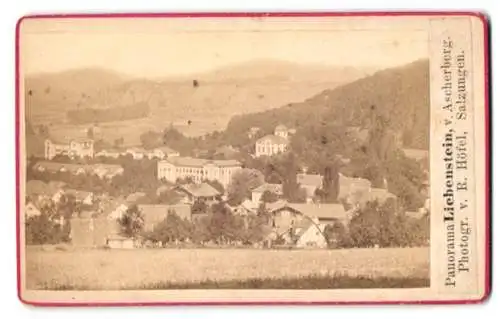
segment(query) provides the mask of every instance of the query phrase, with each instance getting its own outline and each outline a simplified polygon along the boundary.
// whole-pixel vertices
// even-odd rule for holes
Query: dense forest
[[[429,143],[428,137],[429,127],[429,60],[420,60],[402,67],[393,68],[377,72],[373,75],[330,90],[326,90],[300,103],[289,104],[285,106],[264,112],[235,116],[229,123],[226,130],[226,134],[234,139],[240,139],[247,134],[248,130],[253,127],[260,127],[265,132],[270,133],[279,123],[291,128],[300,129],[314,128],[323,123],[330,125],[335,124],[346,127],[358,127],[362,128],[368,125],[372,117],[372,111],[387,117],[389,127],[400,133],[405,147],[423,149],[428,149]]]

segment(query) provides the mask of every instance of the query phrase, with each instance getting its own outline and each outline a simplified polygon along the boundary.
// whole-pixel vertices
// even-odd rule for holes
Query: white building
[[[88,139],[73,139],[66,142],[62,141],[57,142],[48,138],[45,142],[45,151],[44,149],[45,158],[50,160],[51,159],[58,155],[65,155],[71,158],[82,157],[94,157],[94,142],[92,139]]]
[[[256,157],[263,156],[270,156],[281,153],[285,152],[288,146],[289,142],[289,131],[286,127],[282,125],[278,125],[275,130],[274,134],[265,136],[256,141],[255,149],[255,153]]]
[[[241,168],[241,162],[234,160],[211,160],[187,157],[174,156],[158,162],[158,170],[157,175],[158,179],[164,179],[171,182],[175,182],[180,178],[192,178],[194,182],[199,183],[205,180],[215,180],[221,183],[225,188],[231,181],[233,174]]]

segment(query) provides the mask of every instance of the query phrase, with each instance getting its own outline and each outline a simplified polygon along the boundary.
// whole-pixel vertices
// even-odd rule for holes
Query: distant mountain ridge
[[[236,114],[257,112],[273,108],[287,103],[300,101],[325,89],[335,87],[362,77],[374,70],[362,70],[351,67],[338,67],[298,65],[294,63],[270,60],[257,60],[236,65],[232,65],[209,72],[180,77],[168,77],[160,80],[133,78],[106,70],[94,69],[72,70],[54,74],[40,74],[26,77],[27,106],[31,109],[29,113],[35,123],[54,124],[74,121],[75,110],[124,108],[147,103],[150,110],[147,117],[162,125],[177,120],[191,120],[196,124],[198,120],[214,122],[219,129],[223,129],[231,117]],[[120,121],[120,118],[96,117],[94,122]],[[73,111],[71,119],[66,116],[69,111]]]

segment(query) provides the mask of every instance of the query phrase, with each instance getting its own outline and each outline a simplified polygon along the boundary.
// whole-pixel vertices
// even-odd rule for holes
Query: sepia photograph
[[[307,291],[335,291],[336,297],[326,294],[321,299],[352,300],[359,290],[362,300],[394,299],[408,291],[411,301],[438,297],[428,292],[434,285],[458,287],[460,273],[478,267],[462,244],[481,247],[475,236],[473,217],[459,221],[459,210],[466,211],[459,191],[472,191],[474,177],[459,181],[462,171],[474,169],[473,144],[467,133],[454,129],[441,136],[431,110],[451,111],[453,121],[467,121],[472,98],[465,96],[472,60],[449,35],[435,41],[431,17],[381,16],[278,17],[257,15],[245,17],[34,17],[23,18],[18,25],[19,145],[19,210],[21,293],[29,300],[155,301],[184,300],[155,294],[166,290],[204,302],[206,296],[235,297],[245,302],[244,291],[277,301],[286,292],[297,301],[310,301]],[[431,253],[443,240],[430,231],[445,235],[448,255]],[[443,265],[443,278],[434,282],[433,265]],[[450,104],[432,107],[438,95]],[[477,22],[474,17],[465,16],[467,26]],[[440,75],[443,83],[433,84]],[[485,211],[472,212],[484,217]]]

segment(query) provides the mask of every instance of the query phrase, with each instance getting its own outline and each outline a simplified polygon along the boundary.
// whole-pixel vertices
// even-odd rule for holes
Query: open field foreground
[[[342,250],[274,250],[240,249],[150,249],[128,250],[87,250],[49,251],[38,248],[28,247],[26,254],[26,289],[73,290],[159,289],[203,288],[249,289],[262,288],[274,289],[381,288],[421,287],[429,285],[429,248],[348,249]]]

